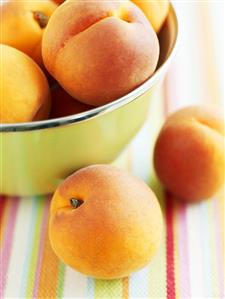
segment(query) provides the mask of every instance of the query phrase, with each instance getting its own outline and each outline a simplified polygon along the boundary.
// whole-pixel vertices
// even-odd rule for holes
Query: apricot
[[[51,202],[49,229],[49,235],[51,244],[53,249],[59,258],[78,271],[90,276],[103,279],[111,279],[123,277],[145,266],[152,258],[158,249],[160,242],[162,230],[162,216],[160,207],[154,194],[145,183],[124,171],[108,165],[94,165],[81,169],[66,179],[58,188],[55,193]]]
[[[169,8],[169,1],[167,0],[152,0],[148,1],[138,0],[130,0],[134,3],[143,11],[145,15],[148,19],[157,34],[160,30],[168,14]]]
[[[45,28],[47,24],[49,18],[53,12],[57,8],[56,4],[49,0],[41,1],[43,0],[31,1],[20,1],[10,0],[8,1],[4,1],[1,6],[0,24],[1,30],[0,43],[8,45],[14,47],[30,56],[33,59],[40,65],[42,65],[42,59],[41,48],[42,36]]]
[[[52,99],[52,103],[51,107],[50,118],[57,118],[71,115],[83,112],[92,109],[93,107],[80,102],[71,97],[71,96],[59,86],[56,86],[58,87],[52,89],[51,93]]]
[[[211,197],[224,183],[225,162],[224,139],[224,120],[218,109],[214,107],[200,106],[191,106],[182,109],[176,112],[169,117],[165,123],[159,135],[155,146],[154,155],[154,163],[157,174],[159,178],[166,188],[182,199],[196,202]]]
[[[9,123],[26,122],[36,120],[41,120],[47,118],[50,110],[50,92],[47,80],[44,74],[37,64],[28,56],[22,52],[16,49],[6,45],[0,45],[1,62],[0,71],[1,82],[0,89],[0,123]]]
[[[63,3],[65,0],[52,0],[59,5]]]
[[[159,45],[157,36],[146,18],[139,8],[130,1],[72,1],[68,0],[58,7],[50,19],[43,36],[43,42],[42,46],[44,63],[47,69],[52,75],[69,94],[80,101],[90,105],[98,106],[119,98],[132,90],[141,84],[152,75],[156,68],[159,55]]]

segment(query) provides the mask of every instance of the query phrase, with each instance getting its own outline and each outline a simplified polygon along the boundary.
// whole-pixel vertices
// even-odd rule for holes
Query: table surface
[[[47,229],[50,198],[45,196],[29,198],[19,198],[0,197],[0,298],[149,298],[224,298],[224,271],[225,267],[224,260],[225,247],[224,240],[224,191],[222,191],[211,200],[203,202],[197,205],[191,205],[177,202],[175,198],[158,187],[157,191],[164,214],[165,223],[164,238],[159,252],[148,266],[127,278],[111,281],[95,280],[80,274],[61,263],[53,253],[49,243]],[[167,114],[185,105],[200,103],[206,103],[224,106],[223,90],[224,68],[224,1],[219,1],[175,1],[180,18],[181,34],[180,49],[165,81],[161,94],[164,98],[161,117],[154,121],[160,126]],[[134,140],[114,164],[126,169],[145,180],[149,184],[155,187],[154,176],[150,171],[152,155],[151,120],[149,120]]]

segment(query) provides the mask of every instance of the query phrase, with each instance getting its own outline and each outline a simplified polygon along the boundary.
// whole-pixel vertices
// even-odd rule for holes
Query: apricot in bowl
[[[147,80],[154,72],[158,63],[159,53],[159,44],[157,36],[149,22],[141,10],[130,1],[69,1],[63,3],[52,15],[48,23],[43,36],[42,50],[44,63],[48,71],[71,96],[84,103],[95,106],[99,106],[117,99],[133,90]]]
[[[35,60],[39,65],[43,64],[41,51],[42,37],[49,18],[53,12],[58,6],[50,0],[44,0],[46,1],[38,0],[34,1],[32,0],[26,1],[12,0],[8,0],[1,3],[0,26],[1,28],[0,43],[8,45],[17,49],[25,53]]]
[[[36,120],[42,120],[48,118],[50,107],[50,92],[47,80],[44,74],[37,64],[28,56],[22,52],[9,46],[0,44],[1,63],[0,74],[1,79],[0,94],[0,123],[15,123],[28,122]]]

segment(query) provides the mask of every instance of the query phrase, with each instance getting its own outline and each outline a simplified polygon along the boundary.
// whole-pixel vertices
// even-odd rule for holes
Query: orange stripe
[[[52,249],[50,243],[48,236],[48,229],[46,229],[45,236],[44,252],[43,253],[42,264],[40,273],[40,277],[38,291],[38,298],[56,298],[58,278],[59,265],[59,261]]]
[[[126,277],[124,279],[123,277],[122,284],[122,298],[124,299],[128,299],[129,297],[129,279],[130,278]]]
[[[0,227],[0,247],[1,247],[3,240],[4,236],[4,232],[5,230],[8,217],[10,204],[9,205],[10,201],[11,200],[7,200],[7,198],[1,198],[1,210]]]

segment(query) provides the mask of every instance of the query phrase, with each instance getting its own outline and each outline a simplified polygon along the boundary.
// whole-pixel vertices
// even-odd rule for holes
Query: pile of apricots
[[[165,20],[169,9],[169,4],[168,0],[144,2],[138,0],[130,1],[104,1],[45,0],[29,1],[9,0],[1,3],[1,14],[0,18],[1,34],[0,40],[1,62],[1,96],[0,123],[13,123],[26,122],[66,116],[85,111],[112,101],[128,93],[146,81],[155,71],[159,56],[159,43],[157,35]]]
[[[157,66],[160,48],[157,36],[167,16],[169,5],[167,0],[158,0],[144,1],[140,0],[108,1],[45,0],[29,1],[9,0],[2,4],[0,22],[2,31],[0,43],[1,59],[1,76],[0,123],[17,123],[56,118],[74,114],[111,102],[133,90],[153,75]],[[153,257],[159,247],[162,235],[163,221],[161,210],[155,195],[145,183],[122,170],[108,165],[92,165],[76,172],[65,180],[56,190],[51,203],[49,227],[49,237],[53,249],[59,258],[80,272],[93,277],[107,279],[121,278],[145,266]],[[211,197],[224,183],[225,160],[224,147],[224,120],[217,108],[194,106],[182,109],[169,116],[161,130],[157,139],[154,151],[154,164],[156,172],[163,185],[180,199],[195,202]]]

